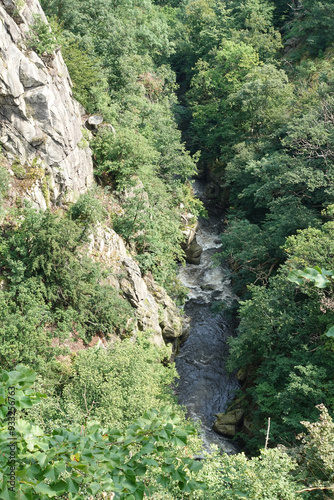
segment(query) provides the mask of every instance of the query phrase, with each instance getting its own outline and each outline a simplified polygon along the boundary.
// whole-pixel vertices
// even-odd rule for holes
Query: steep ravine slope
[[[44,209],[60,206],[65,202],[74,201],[94,185],[92,154],[82,135],[81,115],[84,111],[78,102],[73,99],[69,74],[59,50],[47,55],[39,57],[33,50],[29,50],[28,40],[30,27],[37,14],[44,22],[48,22],[37,0],[27,0],[24,4],[10,0],[0,0],[0,142],[4,161],[11,175],[11,186],[9,197],[12,204],[24,199],[31,201],[36,208]],[[156,345],[172,342],[182,334],[182,322],[178,309],[163,288],[159,287],[151,276],[143,278],[138,265],[127,251],[123,241],[112,229],[99,227],[92,236],[87,253],[108,268],[110,284],[116,289],[120,289],[135,310],[137,318],[135,328],[139,330],[150,329]]]
[[[1,0],[0,5],[0,143],[4,154],[8,159],[17,178],[23,182],[19,183],[20,193],[23,197],[30,199],[37,206],[44,209],[49,205],[59,205],[63,199],[73,200],[93,184],[93,169],[90,148],[82,147],[81,116],[80,105],[72,98],[71,81],[65,64],[59,51],[40,57],[33,50],[29,50],[28,34],[35,15],[47,22],[38,0],[29,0],[23,3],[12,0]]]

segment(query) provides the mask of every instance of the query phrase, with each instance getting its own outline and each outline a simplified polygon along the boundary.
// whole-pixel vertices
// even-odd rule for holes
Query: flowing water
[[[221,247],[219,236],[221,229],[221,223],[219,217],[212,216],[207,220],[201,220],[198,231],[197,240],[203,249],[200,265],[187,264],[179,270],[179,277],[181,281],[189,290],[189,297],[185,307],[185,312],[191,321],[190,335],[181,348],[181,352],[176,358],[176,367],[180,377],[177,390],[180,404],[184,405],[187,409],[188,416],[195,421],[201,421],[202,436],[205,448],[209,449],[211,444],[216,444],[227,453],[235,453],[239,450],[230,440],[215,433],[211,428],[216,414],[224,411],[233,397],[238,385],[235,376],[228,374],[225,368],[225,362],[228,352],[226,341],[227,337],[231,334],[232,328],[226,314],[213,312],[214,303],[219,302],[228,305],[235,299],[228,278],[228,270],[220,266],[215,266],[212,257]]]

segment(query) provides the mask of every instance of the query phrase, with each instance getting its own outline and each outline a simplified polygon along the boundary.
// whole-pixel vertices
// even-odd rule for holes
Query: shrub
[[[28,45],[30,49],[35,51],[38,55],[42,55],[45,52],[51,55],[57,46],[57,42],[54,36],[48,23],[44,22],[40,14],[35,14],[33,23],[30,27],[30,31],[28,35]]]
[[[44,397],[31,389],[36,375],[30,368],[18,364],[12,372],[0,371],[0,497],[10,500],[21,498],[40,498],[65,497],[74,500],[85,498],[94,498],[98,494],[105,498],[108,491],[119,499],[142,499],[145,493],[150,494],[150,469],[158,469],[157,482],[167,490],[172,483],[178,482],[178,488],[184,491],[190,491],[201,486],[191,479],[192,473],[202,466],[189,458],[178,459],[187,442],[187,436],[195,431],[191,426],[180,426],[180,419],[168,409],[160,412],[152,410],[135,421],[123,433],[116,429],[101,427],[100,423],[90,421],[85,426],[59,427],[49,434],[17,413],[30,408]],[[10,476],[14,462],[16,475]]]
[[[27,354],[21,346],[25,345],[21,331],[25,331],[30,343],[29,357],[43,349],[37,345],[40,334],[46,339],[47,335],[40,332],[47,327],[50,336],[68,336],[69,332],[76,331],[84,340],[90,340],[93,335],[100,333],[106,335],[113,333],[124,333],[127,329],[128,321],[133,315],[133,310],[127,301],[112,287],[102,283],[107,271],[103,271],[101,267],[90,259],[81,255],[81,249],[86,240],[87,226],[82,227],[73,221],[47,211],[41,214],[29,209],[21,213],[23,220],[18,228],[8,229],[0,241],[0,264],[7,282],[7,290],[3,292],[3,301],[6,305],[1,312],[0,323],[5,342],[13,353],[9,358],[11,363],[24,360],[28,361]],[[30,309],[35,311],[34,316],[29,313]],[[21,322],[25,323],[23,329],[19,326]]]
[[[3,201],[8,191],[9,185],[9,176],[7,171],[4,167],[0,165],[0,221],[4,213],[4,211],[2,205],[3,205]],[[1,159],[1,151],[0,153],[0,161]]]
[[[79,199],[69,208],[68,214],[71,219],[77,222],[82,223],[85,225],[92,225],[101,222],[107,216],[107,212],[103,206],[100,200],[94,195],[94,191],[80,195]]]
[[[65,404],[65,412],[78,422],[83,423],[88,414],[92,418],[99,418],[104,424],[113,425],[123,428],[140,415],[153,407],[158,409],[167,404],[173,403],[169,387],[176,375],[175,369],[171,366],[167,367],[162,364],[162,359],[170,357],[167,349],[158,349],[144,336],[139,336],[136,341],[128,340],[117,342],[105,350],[100,348],[95,348],[80,352],[75,359],[73,366],[73,375],[69,383],[63,390],[63,396]]]

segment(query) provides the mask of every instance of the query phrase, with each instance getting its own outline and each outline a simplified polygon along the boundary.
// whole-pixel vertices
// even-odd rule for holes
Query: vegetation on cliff
[[[333,488],[333,338],[324,335],[333,324],[333,280],[323,289],[287,279],[291,270],[317,266],[333,270],[333,34],[334,12],[331,0],[276,1],[254,0],[120,0],[46,0],[41,2],[53,28],[54,38],[39,17],[30,30],[30,47],[42,55],[60,46],[72,77],[74,94],[89,113],[102,115],[104,122],[87,138],[93,151],[96,177],[108,201],[102,204],[97,193],[85,195],[65,210],[38,212],[28,207],[7,208],[4,203],[10,180],[4,168],[0,169],[1,236],[0,241],[0,357],[3,370],[0,376],[1,459],[1,498],[113,498],[139,500],[148,496],[157,499],[267,499],[328,498]],[[180,218],[182,212],[200,213],[202,205],[194,200],[188,180],[196,171],[196,163],[220,187],[223,200],[229,199],[222,258],[230,260],[236,292],[241,296],[238,335],[231,340],[230,369],[243,368],[248,375],[242,396],[248,430],[242,437],[253,459],[241,454],[235,457],[206,456],[202,464],[192,459],[200,444],[169,390],[176,372],[167,361],[167,351],[151,346],[146,334],[122,342],[114,338],[130,335],[133,310],[123,293],[109,282],[107,270],[83,254],[88,235],[94,225],[110,223],[125,240],[144,273],[150,273],[176,297],[182,295],[175,278],[176,260],[182,260]],[[115,340],[106,348],[98,347],[65,357],[57,345],[71,333],[87,343],[96,335]],[[10,491],[8,417],[17,410],[17,473],[15,497]],[[271,416],[270,449],[263,450],[268,420]],[[11,391],[17,391],[14,404]]]

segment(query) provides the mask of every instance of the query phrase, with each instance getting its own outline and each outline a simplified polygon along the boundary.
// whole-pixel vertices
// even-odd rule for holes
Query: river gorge
[[[182,346],[179,354],[176,358],[176,367],[180,377],[177,390],[180,404],[186,406],[188,416],[194,421],[201,421],[201,432],[205,448],[209,449],[211,444],[216,444],[224,451],[228,453],[237,453],[237,448],[231,440],[217,434],[211,429],[216,413],[223,412],[233,397],[238,387],[238,383],[234,375],[226,372],[225,363],[228,353],[227,338],[232,334],[233,328],[227,314],[223,312],[215,313],[215,305],[222,304],[228,306],[235,298],[230,285],[228,269],[214,263],[213,257],[221,247],[219,235],[222,229],[221,216],[211,213],[207,219],[200,219],[196,237],[199,244],[203,249],[199,265],[187,264],[179,269],[179,279],[189,290],[188,299],[184,307],[185,313],[190,319],[190,332],[189,336]],[[203,191],[202,185],[197,181],[194,186],[199,197]]]

